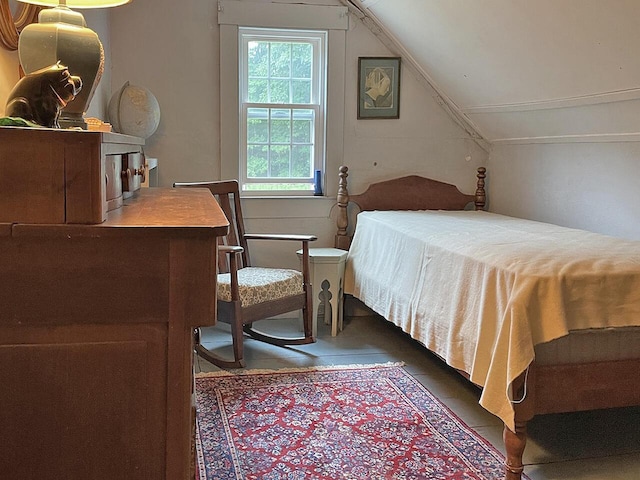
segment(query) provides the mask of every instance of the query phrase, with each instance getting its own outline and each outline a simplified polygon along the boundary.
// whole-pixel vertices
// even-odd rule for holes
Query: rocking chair
[[[202,345],[200,327],[195,330],[195,347],[199,356],[222,368],[239,368],[245,366],[244,357],[243,332],[258,340],[281,346],[306,344],[315,342],[312,332],[312,297],[309,268],[309,243],[318,237],[312,235],[252,234],[245,233],[238,183],[235,179],[229,181],[174,183],[174,187],[185,187],[208,188],[215,197],[230,223],[229,235],[219,238],[218,253],[217,301],[218,321],[231,324],[234,360],[223,359]],[[302,271],[288,269],[253,267],[250,258],[248,240],[284,240],[302,242]],[[253,322],[301,309],[302,311],[304,336],[293,338],[274,336],[254,329]]]

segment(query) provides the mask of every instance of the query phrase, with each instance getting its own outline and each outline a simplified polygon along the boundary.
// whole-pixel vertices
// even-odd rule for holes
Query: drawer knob
[[[134,175],[139,175],[143,178],[141,180],[144,184],[146,177],[146,170],[144,166],[141,166],[141,167],[135,170],[134,171]]]

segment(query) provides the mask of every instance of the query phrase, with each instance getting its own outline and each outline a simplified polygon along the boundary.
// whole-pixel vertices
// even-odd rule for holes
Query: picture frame
[[[358,102],[357,119],[398,119],[400,110],[400,78],[401,57],[358,57]]]

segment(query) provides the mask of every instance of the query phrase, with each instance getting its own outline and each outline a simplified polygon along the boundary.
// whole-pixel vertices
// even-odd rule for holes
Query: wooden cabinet
[[[81,224],[100,223],[105,221],[107,212],[120,207],[123,201],[139,188],[144,175],[143,139],[114,133],[52,129],[41,129],[10,127],[0,127],[0,221],[31,223],[77,223]]]
[[[6,209],[0,225],[0,412],[0,478],[38,480],[188,479],[191,471],[192,408],[192,327],[215,323],[217,237],[227,232],[228,223],[211,194],[206,189],[142,189],[116,209],[105,213],[105,222],[94,224],[39,223],[34,221],[7,221]],[[45,185],[42,200],[60,192],[46,182],[44,173],[37,180]],[[50,165],[47,174],[56,179],[63,173]],[[58,154],[52,151],[39,161],[50,161]],[[49,209],[63,215],[64,205]]]

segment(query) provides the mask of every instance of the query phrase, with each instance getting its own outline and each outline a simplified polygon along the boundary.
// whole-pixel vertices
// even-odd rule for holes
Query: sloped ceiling
[[[609,141],[622,139],[640,140],[640,0],[351,0],[352,4],[377,23],[404,56],[417,65],[433,87],[451,102],[452,108],[468,121],[482,137],[491,143],[530,143],[564,141]]]

